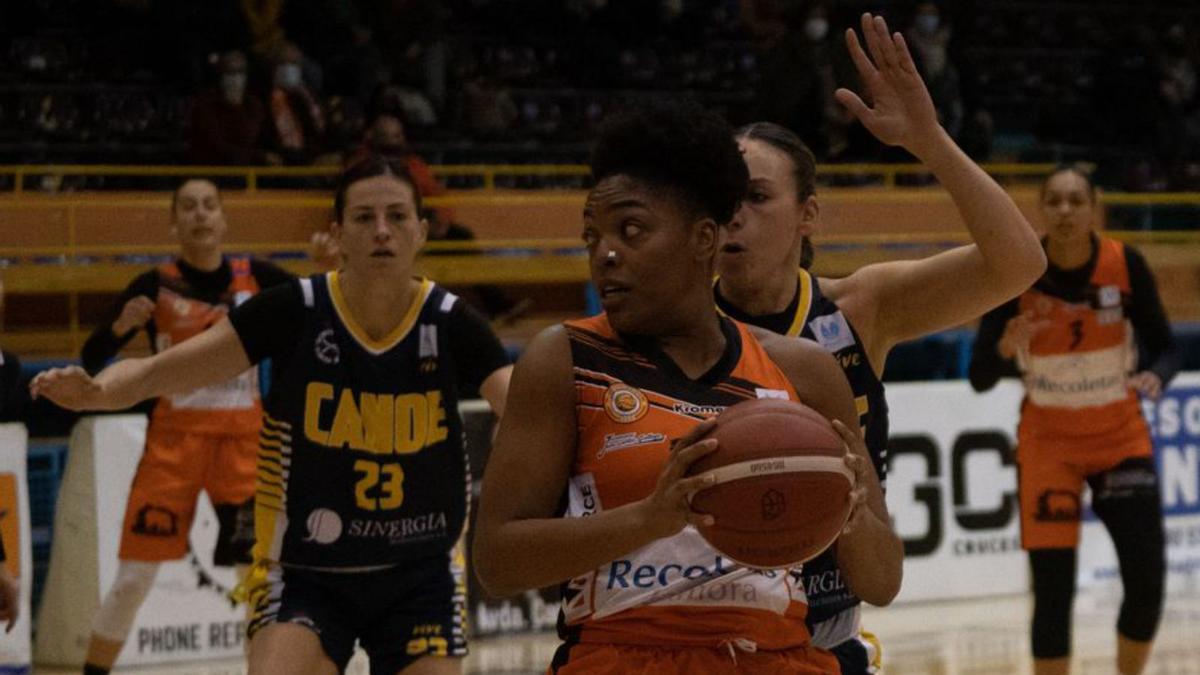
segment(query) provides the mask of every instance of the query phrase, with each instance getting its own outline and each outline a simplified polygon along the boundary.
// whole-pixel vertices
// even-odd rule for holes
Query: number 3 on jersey
[[[402,467],[397,463],[388,463],[382,464],[367,460],[357,460],[354,466],[355,472],[361,475],[355,486],[356,503],[359,508],[367,511],[392,510],[400,507],[404,499],[403,487],[404,473]]]

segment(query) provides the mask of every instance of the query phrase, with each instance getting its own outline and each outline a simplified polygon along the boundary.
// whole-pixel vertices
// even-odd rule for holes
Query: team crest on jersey
[[[314,352],[317,359],[326,364],[331,365],[337,365],[340,361],[340,349],[334,338],[334,332],[331,328],[327,328],[319,333],[314,342]]]
[[[609,386],[605,393],[604,404],[605,411],[612,420],[619,423],[632,423],[642,418],[648,410],[648,401],[644,394],[639,390],[623,383],[617,383]]]
[[[829,352],[835,352],[848,347],[852,347],[855,343],[855,339],[847,321],[840,310],[831,314],[814,318],[809,322],[818,343]]]

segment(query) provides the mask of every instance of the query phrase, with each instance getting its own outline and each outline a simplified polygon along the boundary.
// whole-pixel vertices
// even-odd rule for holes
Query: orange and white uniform
[[[654,542],[564,584],[560,635],[565,641],[550,669],[560,673],[639,672],[778,672],[819,673],[838,672],[835,658],[812,647],[805,623],[807,604],[797,571],[759,571],[739,565],[716,551],[689,525],[675,535]],[[640,349],[620,339],[603,316],[566,323],[572,352],[578,426],[577,451],[568,488],[567,517],[581,518],[645,498],[653,491],[673,440],[686,434],[693,426],[741,400],[759,398],[799,399],[795,389],[746,327],[726,318],[721,321],[727,340],[726,353],[710,372],[696,380],[687,379],[669,359],[652,349]]]
[[[250,501],[254,494],[256,459],[262,414],[257,373],[253,368],[228,381],[160,399],[150,415],[145,450],[134,480],[126,510],[120,552],[121,559],[156,561],[177,559],[185,555],[198,492],[205,490],[216,507],[222,530],[214,556],[218,564],[248,561],[248,547],[252,542],[252,525],[247,521],[242,535],[236,535],[237,523],[236,507]],[[224,318],[231,307],[259,292],[259,283],[251,272],[250,259],[229,259],[232,279],[218,303],[198,300],[175,262],[165,264],[156,269],[158,285],[153,320],[155,352],[192,338]]]
[[[1152,456],[1152,443],[1135,391],[1127,385],[1127,376],[1135,370],[1137,355],[1133,330],[1125,309],[1132,291],[1123,243],[1101,237],[1088,291],[1076,297],[1064,297],[1054,287],[1039,283],[1018,299],[1019,310],[1037,321],[1046,321],[1046,327],[1034,335],[1027,350],[1016,357],[1027,390],[1018,431],[1018,453],[1023,545],[1027,548],[1058,548],[1075,546],[1078,541],[1081,490],[1084,477],[1107,470],[1130,458]]]

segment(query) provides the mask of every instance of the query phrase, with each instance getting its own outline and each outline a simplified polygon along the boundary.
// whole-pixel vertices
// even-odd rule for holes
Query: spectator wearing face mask
[[[223,53],[217,60],[218,77],[216,86],[197,95],[193,100],[190,117],[189,156],[193,163],[203,165],[247,165],[278,162],[278,158],[261,150],[259,146],[265,120],[264,109],[259,99],[247,95],[247,59],[239,50]]]
[[[266,141],[268,150],[277,154],[285,164],[308,164],[322,151],[325,132],[325,117],[319,101],[304,81],[303,54],[294,44],[284,43],[277,51],[273,60],[272,85],[267,100],[268,108]]]
[[[952,34],[952,28],[943,22],[938,4],[931,1],[917,3],[910,27],[904,35],[912,50],[915,62],[927,84],[941,124],[952,137],[957,138],[963,126],[964,110],[959,72],[948,56],[948,47]]]

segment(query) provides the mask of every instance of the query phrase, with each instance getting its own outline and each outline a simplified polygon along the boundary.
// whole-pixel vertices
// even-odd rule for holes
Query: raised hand
[[[839,88],[834,95],[875,137],[885,144],[903,147],[919,158],[923,157],[932,146],[944,137],[931,97],[913,61],[903,36],[898,32],[890,34],[885,19],[866,13],[862,15],[862,29],[870,56],[865,53],[854,30],[846,29],[846,40],[848,49],[873,106],[869,106],[850,89]]]
[[[156,306],[155,302],[145,295],[139,295],[126,302],[119,316],[113,323],[111,327],[113,334],[119,337],[123,336],[132,330],[139,329],[147,323],[153,314]]]
[[[72,410],[84,410],[97,408],[103,390],[84,369],[78,366],[60,367],[41,372],[30,383],[31,396],[35,399],[43,396],[61,407]]]
[[[1144,396],[1152,400],[1156,400],[1161,397],[1163,390],[1163,386],[1162,381],[1158,375],[1151,371],[1143,371],[1128,377],[1128,385]]]
[[[997,351],[1002,358],[1013,359],[1019,352],[1027,351],[1032,338],[1052,323],[1047,319],[1037,319],[1027,313],[1022,313],[1006,322],[1005,330],[997,344]]]

